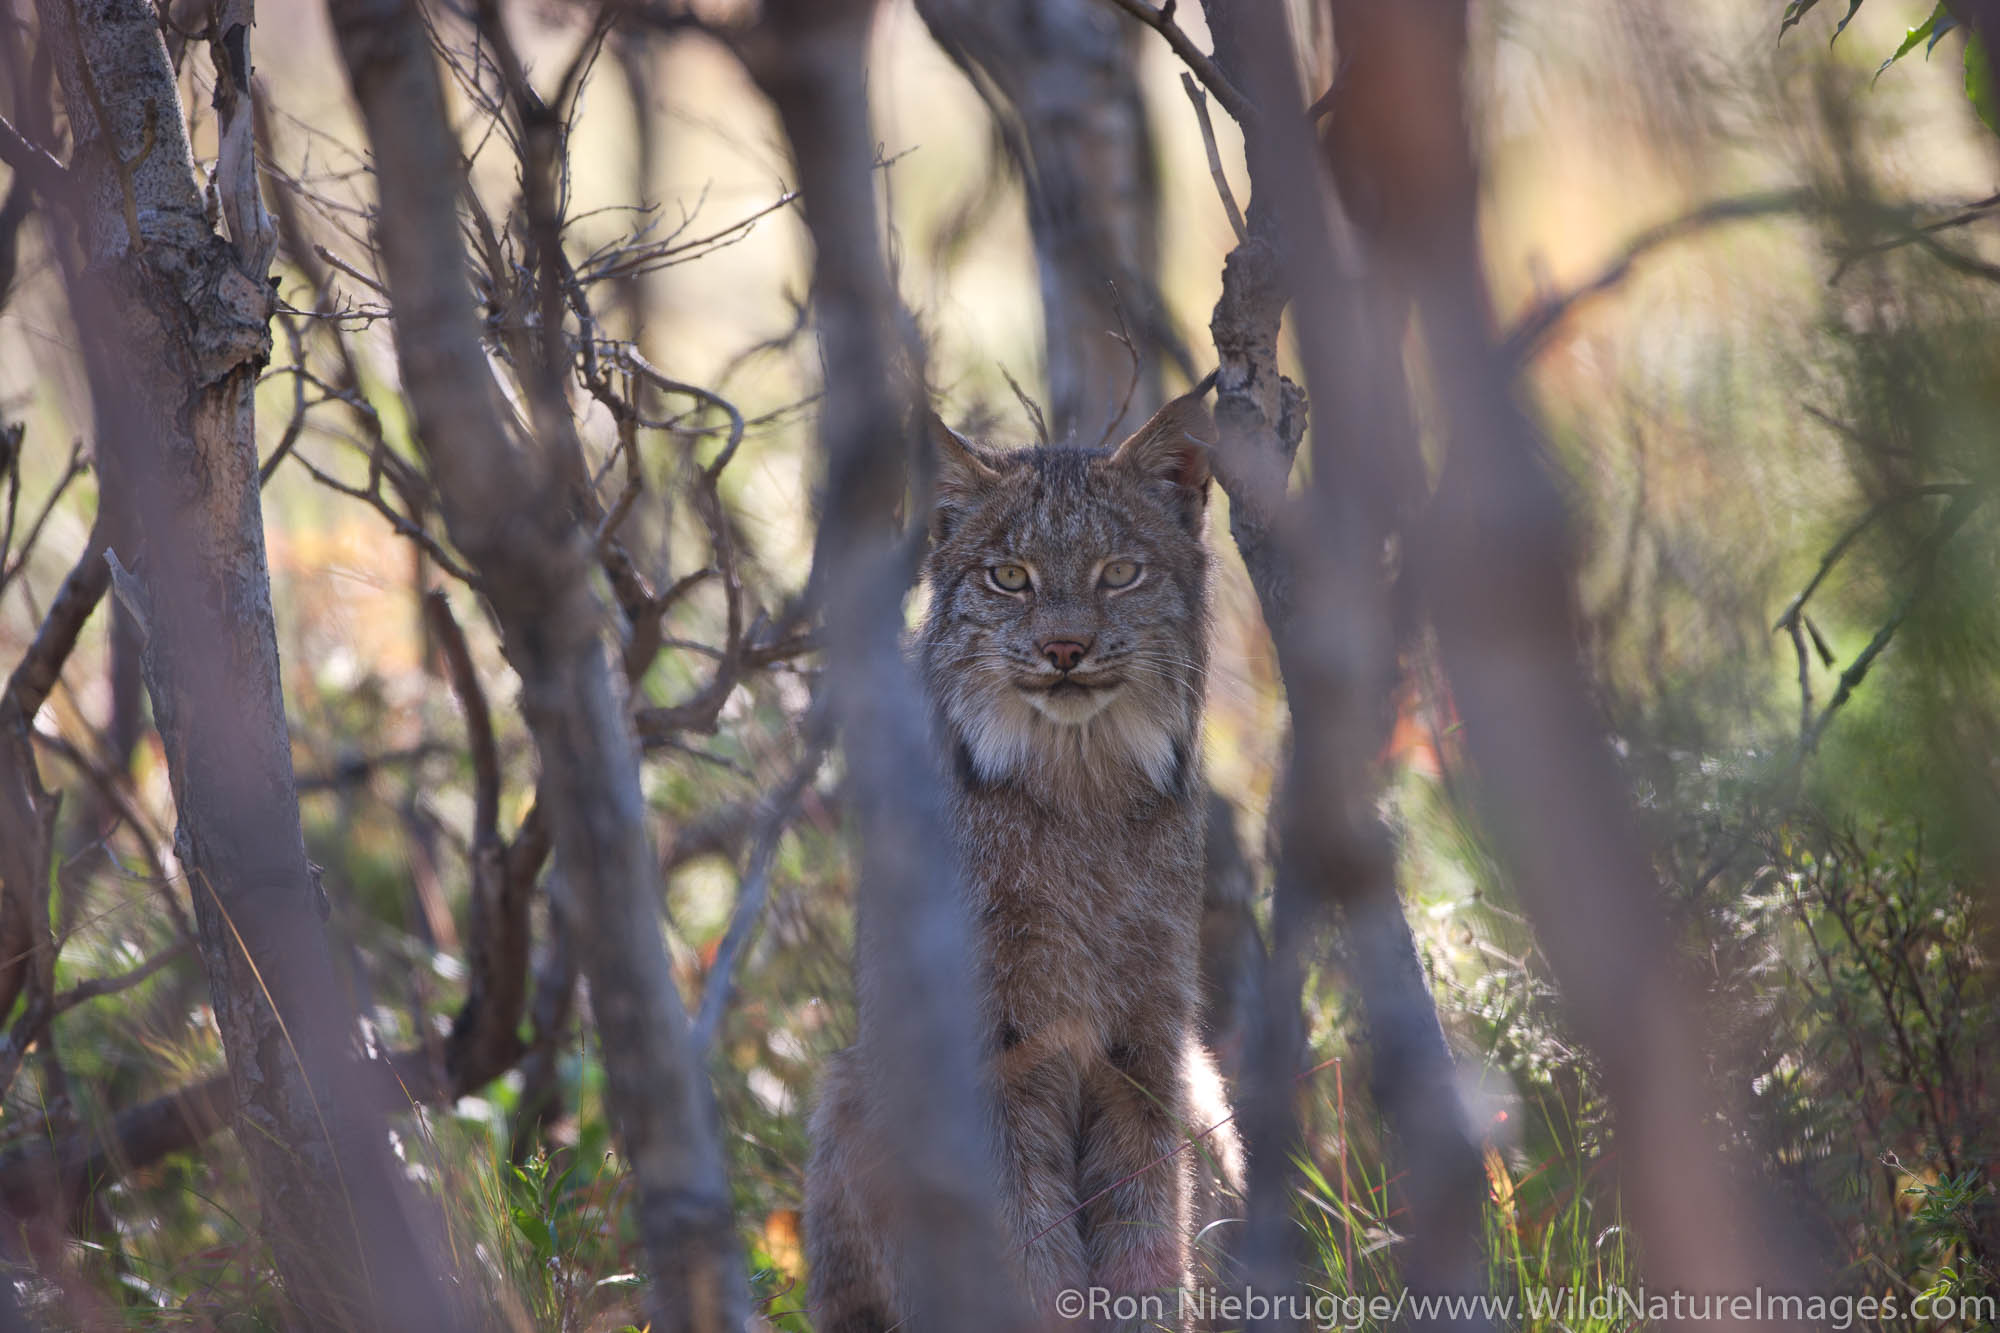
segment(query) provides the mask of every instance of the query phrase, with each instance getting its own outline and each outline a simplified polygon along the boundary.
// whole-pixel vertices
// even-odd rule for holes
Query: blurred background
[[[2000,153],[1956,31],[1915,0],[1813,7],[1780,36],[1781,0],[1649,7],[1493,0],[1475,7],[1473,96],[1488,266],[1507,328],[1604,277],[1533,339],[1523,372],[1578,525],[1585,654],[1668,889],[1679,955],[1701,992],[1727,1151],[1793,1209],[1837,1291],[1975,1296],[1998,1291],[1994,1155],[2000,669],[1993,423],[2000,408]],[[363,138],[318,4],[265,0],[252,46],[263,97],[267,193],[290,192],[337,301],[354,383],[310,318],[318,296],[286,236],[277,349],[260,391],[266,535],[310,856],[322,867],[343,974],[383,1046],[433,1043],[462,996],[473,773],[419,597],[445,577],[352,489],[371,486],[370,438],[412,455],[369,239]],[[776,616],[802,587],[811,548],[817,355],[803,312],[811,260],[776,119],[731,55],[701,41],[612,41],[589,69],[571,131],[566,242],[573,263],[655,248],[610,276],[605,321],[669,376],[726,395],[749,424],[720,489],[751,608]],[[758,804],[798,767],[812,656],[769,661],[730,690],[708,729],[680,733],[650,752],[644,776],[667,880],[669,943],[691,1004],[703,993],[756,842],[770,829],[769,899],[709,1058],[758,1294],[777,1327],[806,1330],[798,1217],[806,1110],[820,1058],[852,1038],[850,902],[836,764],[810,780],[778,833]],[[1495,1289],[1637,1286],[1613,1176],[1617,1147],[1591,1062],[1570,1036],[1533,936],[1465,802],[1451,703],[1419,653],[1382,763],[1406,909],[1486,1141],[1486,1234]],[[53,900],[63,988],[162,962],[134,985],[63,1011],[6,1091],[0,1163],[216,1071],[222,1058],[175,882],[167,774],[107,602],[34,722],[44,784],[63,793]],[[889,250],[946,420],[992,443],[1030,443],[1052,380],[1025,185],[1002,120],[908,2],[882,9],[870,77]],[[446,1201],[459,1260],[519,1328],[598,1329],[634,1323],[638,1260],[587,1021],[538,1008],[534,1060],[468,1098],[397,1122],[400,1155]],[[23,1289],[51,1323],[254,1328],[269,1272],[243,1167],[226,1135],[116,1172]],[[90,405],[57,266],[35,221],[10,230],[0,327],[0,420],[12,431],[0,557],[0,665],[17,661],[91,528]],[[1316,1075],[1301,1223],[1328,1291],[1395,1290],[1400,1212],[1344,980],[1329,970],[1307,992]],[[1148,349],[1148,390],[1171,393],[1215,364],[1206,326],[1234,237],[1173,52],[1110,5],[1076,0],[1101,14],[1141,96],[1157,227],[1158,323],[1187,359]],[[1207,761],[1261,903],[1286,715],[1270,643],[1221,510]],[[651,433],[643,460],[667,500],[634,517],[648,566],[669,577],[702,567],[715,535],[670,480],[717,453],[716,419],[690,413]],[[666,706],[703,688],[725,632],[725,592],[712,579],[677,602],[638,702]],[[533,797],[533,754],[491,629],[466,619],[496,715],[510,830]],[[517,191],[517,163],[460,70],[455,106],[480,197],[503,219]],[[532,73],[568,61],[589,16],[558,2],[503,6]],[[198,160],[215,155],[207,53],[191,45],[179,69]],[[1238,131],[1216,115],[1220,172],[1248,199]],[[581,403],[587,445],[610,460],[615,423]],[[436,7],[440,44],[471,50],[464,17]],[[0,97],[18,124],[28,85]],[[1178,17],[1206,47],[1199,5]],[[31,32],[23,0],[0,21]]]

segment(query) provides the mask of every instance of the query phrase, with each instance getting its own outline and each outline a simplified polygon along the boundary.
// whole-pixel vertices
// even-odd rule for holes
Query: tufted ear
[[[1183,498],[1187,515],[1197,519],[1206,501],[1211,474],[1209,457],[1216,434],[1213,420],[1203,401],[1209,382],[1205,381],[1195,389],[1167,403],[1117,448],[1110,461],[1112,466],[1123,467],[1177,487]]]
[[[927,432],[938,464],[932,510],[932,531],[935,538],[941,539],[947,535],[953,514],[1001,479],[999,474],[987,460],[979,447],[953,430],[934,412],[927,416]]]

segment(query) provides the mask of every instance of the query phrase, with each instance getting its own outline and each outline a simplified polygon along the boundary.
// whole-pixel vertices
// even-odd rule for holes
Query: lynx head
[[[1048,446],[1000,452],[972,444],[933,419],[939,474],[926,576],[932,596],[922,644],[926,680],[961,769],[972,782],[1018,784],[1037,791],[1104,790],[1137,781],[1170,795],[1182,795],[1195,757],[1206,666],[1207,555],[1203,541],[1212,425],[1197,392],[1172,401],[1115,450]]]

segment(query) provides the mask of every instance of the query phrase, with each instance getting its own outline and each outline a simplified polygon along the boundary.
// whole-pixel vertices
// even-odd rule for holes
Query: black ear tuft
[[[931,520],[933,537],[940,540],[947,536],[953,515],[998,481],[1000,476],[979,447],[954,431],[934,412],[927,419],[928,435],[937,460],[937,470]]]
[[[1189,518],[1198,518],[1205,503],[1211,476],[1210,455],[1216,434],[1213,420],[1203,401],[1208,385],[1206,381],[1192,391],[1167,403],[1117,448],[1109,463],[1173,485],[1181,492]]]

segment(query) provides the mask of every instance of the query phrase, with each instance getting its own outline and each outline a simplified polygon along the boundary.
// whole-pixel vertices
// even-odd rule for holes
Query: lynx
[[[925,576],[931,599],[918,653],[950,784],[950,817],[977,931],[983,1024],[1000,1121],[999,1177],[1017,1274],[1044,1317],[1071,1314],[1056,1297],[1067,1288],[1152,1297],[1171,1323],[1190,1268],[1198,1157],[1234,1176],[1240,1151],[1227,1125],[1189,1149],[1186,1140],[1226,1118],[1219,1075],[1199,1039],[1197,962],[1207,800],[1200,759],[1209,573],[1204,537],[1209,479],[1203,387],[1170,403],[1114,451],[1051,446],[1000,452],[970,443],[934,421],[939,476]],[[861,1136],[868,1072],[854,1047],[829,1062],[813,1117],[805,1197],[811,1304],[820,1333],[881,1333],[908,1315],[897,1298],[896,1260],[861,1203]],[[1087,1312],[1060,1327],[1100,1327]]]

